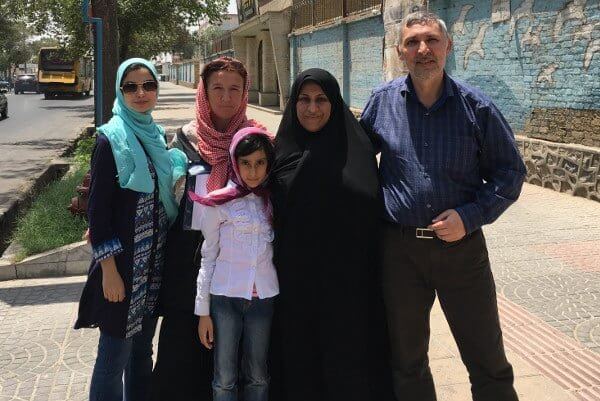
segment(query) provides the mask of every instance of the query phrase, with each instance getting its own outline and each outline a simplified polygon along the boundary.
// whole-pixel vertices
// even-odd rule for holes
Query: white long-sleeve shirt
[[[202,206],[202,216],[199,220],[204,237],[204,242],[201,249],[202,259],[197,281],[197,292],[195,304],[195,314],[201,316],[210,315],[210,294],[243,298],[251,300],[254,286],[259,299],[273,297],[280,292],[276,273],[272,260],[273,253],[272,244],[274,234],[268,217],[264,209],[264,201],[252,193],[244,197],[239,198],[218,206]]]

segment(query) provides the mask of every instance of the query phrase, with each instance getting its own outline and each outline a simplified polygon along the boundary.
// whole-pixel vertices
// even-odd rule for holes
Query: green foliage
[[[26,42],[27,36],[24,22],[16,15],[8,13],[8,5],[4,3],[4,0],[0,0],[0,72],[10,72],[17,64],[21,64],[30,60],[31,56],[31,50],[29,46]]]
[[[220,27],[215,25],[211,25],[198,34],[197,38],[197,42],[200,49],[201,54],[200,55],[204,58],[208,56],[211,52],[210,46],[212,45],[212,41],[222,35],[224,32]]]
[[[228,5],[228,0],[209,0],[205,1],[189,0],[117,0],[117,21],[110,26],[117,26],[119,33],[119,56],[121,60],[135,56],[148,58],[161,52],[177,50],[186,53],[189,49],[191,38],[184,27],[194,24],[203,19],[213,22],[219,22]],[[74,58],[89,52],[92,46],[89,40],[89,26],[82,24],[81,8],[82,0],[0,0],[0,15],[5,15],[4,11],[10,9],[17,16],[27,19],[37,34],[43,34],[54,38],[72,54]],[[0,27],[0,38],[4,36]]]
[[[87,228],[87,222],[82,218],[71,214],[67,209],[72,197],[76,196],[75,188],[80,184],[85,174],[89,169],[91,155],[95,142],[95,137],[86,137],[79,141],[73,155],[75,162],[71,171],[60,180],[49,184],[41,193],[27,212],[19,218],[13,240],[22,246],[22,252],[16,256],[20,260],[31,255],[39,253],[75,242],[80,241],[84,232]]]
[[[67,174],[63,179],[50,184],[39,196],[25,215],[21,216],[18,221],[18,227],[13,239],[24,248],[17,258],[22,259],[28,256],[46,251],[75,242],[80,241],[87,227],[87,223],[83,218],[72,215],[67,209],[71,199],[75,194],[75,187],[80,184],[87,169],[79,167],[72,172]]]
[[[91,158],[91,156],[96,140],[95,136],[91,136],[83,138],[79,141],[75,150],[73,154],[74,161],[79,167],[89,169]]]

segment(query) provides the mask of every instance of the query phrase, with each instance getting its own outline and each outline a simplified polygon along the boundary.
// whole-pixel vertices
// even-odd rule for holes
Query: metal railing
[[[339,18],[341,18],[344,14],[344,0],[313,0],[314,25],[316,25]]]
[[[372,9],[380,8],[382,4],[382,0],[345,0],[346,5],[345,10],[345,16],[347,16],[359,12]]]
[[[314,25],[313,6],[313,0],[293,0],[292,12],[293,26],[294,29],[299,29],[308,26]]]
[[[380,9],[382,4],[382,0],[293,0],[292,10],[293,28],[295,30],[310,26],[318,25],[349,16],[354,14],[372,9]]]

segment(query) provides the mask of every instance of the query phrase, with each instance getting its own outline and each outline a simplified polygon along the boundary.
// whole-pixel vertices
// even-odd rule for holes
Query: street
[[[28,93],[16,95],[11,93],[7,95],[8,103],[8,118],[0,121],[0,214],[4,212],[11,200],[17,196],[18,190],[28,179],[43,172],[50,160],[59,156],[70,141],[79,135],[82,127],[93,124],[93,98],[66,97],[49,100],[44,100],[43,94]]]

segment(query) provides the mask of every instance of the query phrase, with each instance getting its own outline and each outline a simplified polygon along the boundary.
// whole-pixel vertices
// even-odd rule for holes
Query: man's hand
[[[116,268],[114,257],[110,257],[101,261],[102,271],[102,284],[104,297],[110,302],[122,302],[125,298],[125,287],[122,279]]]
[[[198,327],[198,332],[201,343],[208,349],[213,349],[213,324],[212,320],[210,316],[200,316]]]
[[[450,209],[443,212],[432,220],[432,224],[428,226],[429,229],[433,229],[438,238],[442,239],[443,241],[450,242],[456,241],[461,239],[467,234],[462,220],[459,214],[454,209]]]

